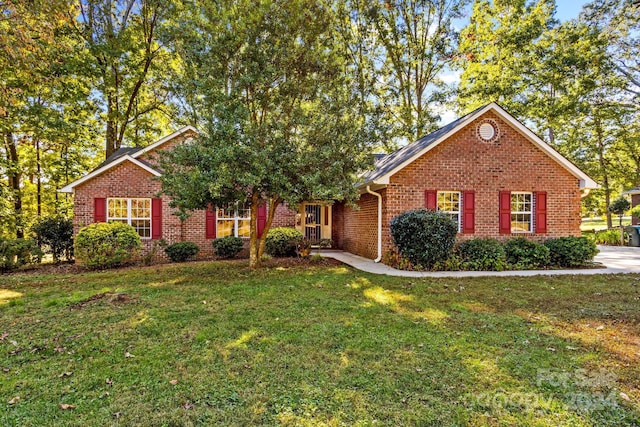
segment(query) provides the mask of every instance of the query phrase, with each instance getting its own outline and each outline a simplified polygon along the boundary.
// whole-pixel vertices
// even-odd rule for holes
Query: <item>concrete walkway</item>
[[[596,256],[594,261],[603,265],[604,268],[564,270],[533,270],[490,272],[464,271],[430,272],[410,271],[398,270],[381,263],[376,263],[371,260],[347,252],[336,250],[323,250],[319,252],[322,256],[338,260],[359,270],[375,274],[383,274],[392,276],[413,277],[490,277],[555,275],[584,275],[630,273],[640,273],[640,248],[628,247],[598,246],[600,253]]]

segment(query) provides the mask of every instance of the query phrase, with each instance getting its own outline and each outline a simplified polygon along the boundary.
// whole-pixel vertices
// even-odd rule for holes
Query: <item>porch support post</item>
[[[374,195],[378,198],[378,210],[377,217],[378,215],[377,221],[378,219],[377,234],[378,239],[377,246],[377,258],[373,261],[377,263],[381,261],[382,257],[382,195],[371,190],[368,184],[366,188],[367,193]]]

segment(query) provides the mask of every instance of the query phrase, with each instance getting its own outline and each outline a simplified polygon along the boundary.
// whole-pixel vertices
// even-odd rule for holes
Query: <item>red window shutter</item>
[[[500,234],[511,234],[511,195],[510,191],[500,191],[499,196],[499,230]]]
[[[216,211],[213,207],[206,208],[206,217],[205,221],[206,225],[206,239],[216,239]]]
[[[106,207],[106,198],[94,198],[94,222],[107,222]]]
[[[425,208],[431,210],[437,210],[437,191],[435,190],[425,190]]]
[[[257,228],[258,238],[260,238],[261,237],[265,227],[267,214],[266,204],[262,204],[258,206],[257,219]]]
[[[547,192],[535,192],[535,215],[536,233],[547,233]]]
[[[463,229],[463,233],[467,233],[471,234],[475,232],[475,191],[463,191],[463,216],[462,221]]]
[[[162,198],[152,198],[151,203],[151,239],[162,239]]]

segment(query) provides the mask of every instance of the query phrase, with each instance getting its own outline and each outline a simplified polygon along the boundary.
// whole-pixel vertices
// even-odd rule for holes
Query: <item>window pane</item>
[[[239,204],[238,211],[238,218],[250,219],[251,215],[251,206],[249,202],[248,202],[243,205]]]
[[[131,199],[131,212],[132,218],[151,218],[150,200],[148,199]]]
[[[249,237],[250,235],[250,220],[238,220],[238,237]]]
[[[220,237],[233,236],[234,234],[234,220],[228,220],[224,219],[226,220],[218,220],[217,223],[217,233],[216,235],[219,239]]]
[[[217,218],[234,218],[235,214],[235,208],[234,204],[229,205],[229,204],[218,208]]]
[[[109,198],[108,201],[108,219],[123,218],[127,218],[127,199],[117,198]]]
[[[531,232],[531,214],[511,214],[511,228],[512,232]]]
[[[148,220],[133,220],[132,219],[131,224],[142,238],[150,238],[151,236],[151,227],[150,220],[146,219]]]

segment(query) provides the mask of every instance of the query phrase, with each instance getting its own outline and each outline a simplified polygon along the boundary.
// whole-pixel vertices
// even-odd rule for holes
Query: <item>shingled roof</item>
[[[486,107],[487,106],[483,106],[461,117],[412,143],[405,146],[388,155],[377,159],[374,170],[368,172],[363,175],[364,182],[371,182],[385,175],[393,170],[398,166],[409,160],[450,131],[454,129],[472,115]]]

